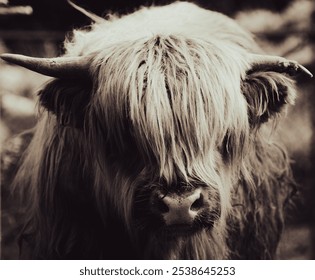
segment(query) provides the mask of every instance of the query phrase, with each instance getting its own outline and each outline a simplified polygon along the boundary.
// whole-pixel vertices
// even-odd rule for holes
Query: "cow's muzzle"
[[[197,216],[201,212],[207,207],[207,203],[201,188],[197,188],[192,191],[178,194],[179,193],[169,193],[165,195],[158,192],[154,197],[152,201],[151,206],[153,212],[162,216],[166,226],[192,226]]]

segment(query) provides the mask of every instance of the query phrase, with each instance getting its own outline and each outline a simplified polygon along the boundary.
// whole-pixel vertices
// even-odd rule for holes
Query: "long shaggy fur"
[[[166,7],[143,9],[131,15],[94,24],[89,31],[77,30],[65,44],[67,55],[94,55],[90,68],[92,81],[76,81],[52,80],[40,93],[40,104],[48,110],[42,113],[33,138],[29,145],[13,184],[26,201],[25,224],[22,238],[29,247],[33,258],[131,258],[186,259],[273,258],[283,225],[284,203],[290,192],[291,178],[288,158],[283,148],[269,140],[269,134],[264,132],[263,123],[280,111],[284,104],[293,102],[295,96],[291,79],[275,72],[247,74],[248,64],[246,57],[247,51],[257,49],[252,39],[231,20],[219,14],[207,11],[187,3],[177,3]],[[147,202],[151,192],[157,188],[169,193],[181,185],[194,187],[202,186],[209,194],[216,217],[212,228],[205,228],[194,234],[172,238],[159,230],[159,222],[150,213]]]

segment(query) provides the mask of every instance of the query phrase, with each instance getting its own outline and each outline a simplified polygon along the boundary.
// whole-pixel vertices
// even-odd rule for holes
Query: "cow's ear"
[[[269,71],[257,71],[248,73],[241,83],[241,89],[248,103],[248,109],[249,121],[252,127],[259,125],[265,122],[282,111],[286,104],[294,104],[296,96],[295,84],[293,79],[285,74]]]
[[[250,66],[241,82],[241,89],[248,103],[248,109],[249,121],[252,127],[256,127],[272,118],[282,111],[286,104],[294,104],[296,93],[294,78],[298,75],[303,75],[309,77],[313,76],[311,72],[297,62],[296,61],[288,60],[282,57],[265,55],[249,54],[248,61]]]
[[[83,126],[86,108],[90,98],[92,90],[92,82],[87,79],[83,79],[79,81],[72,79],[54,79],[46,85],[43,89],[39,91],[39,101],[40,105],[46,108],[50,112],[54,114],[60,124],[66,126],[70,126],[78,128],[82,128]]]

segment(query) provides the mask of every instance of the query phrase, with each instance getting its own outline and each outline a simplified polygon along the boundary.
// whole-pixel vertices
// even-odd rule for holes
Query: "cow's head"
[[[223,258],[227,252],[225,244],[226,219],[231,207],[231,191],[242,176],[249,176],[247,155],[255,141],[254,136],[262,124],[283,110],[285,104],[294,102],[295,92],[291,76],[301,73],[311,75],[304,67],[295,62],[279,57],[253,54],[244,49],[226,45],[219,40],[210,40],[178,35],[156,35],[131,41],[124,41],[114,45],[110,44],[97,52],[73,56],[45,59],[6,54],[2,55],[3,59],[43,74],[56,78],[40,92],[40,103],[54,114],[59,125],[71,126],[82,131],[94,161],[91,167],[94,171],[94,190],[105,221],[107,215],[114,213],[122,218],[126,228],[142,250],[150,257],[184,257],[196,249],[194,258]],[[182,245],[186,243],[185,250]]]

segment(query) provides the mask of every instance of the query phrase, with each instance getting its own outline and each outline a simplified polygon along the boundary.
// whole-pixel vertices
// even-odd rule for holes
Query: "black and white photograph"
[[[315,2],[311,0],[252,1],[248,0],[143,1],[111,0],[0,0],[0,95],[1,207],[1,240],[0,257],[4,260],[315,260],[315,253],[315,72]]]

